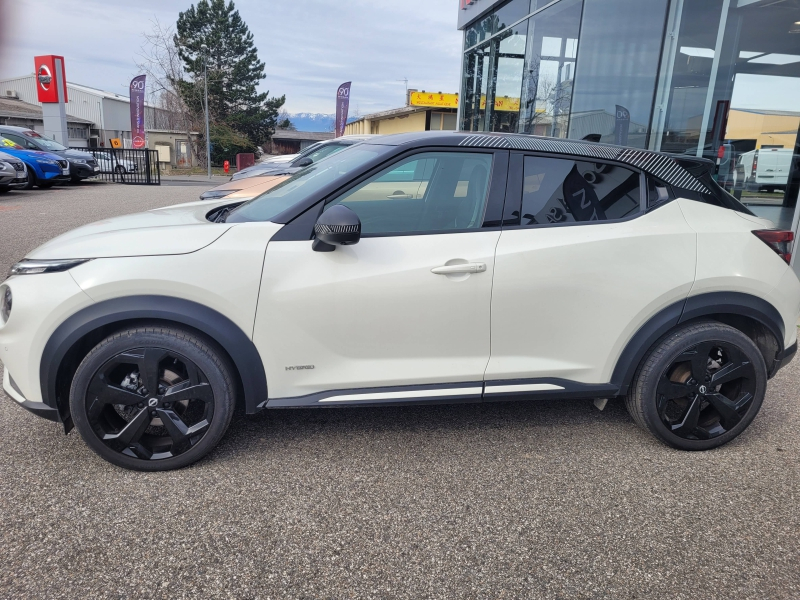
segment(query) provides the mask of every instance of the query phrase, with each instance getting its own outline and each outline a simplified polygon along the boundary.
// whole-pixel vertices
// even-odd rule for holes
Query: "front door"
[[[483,227],[490,180],[495,162],[493,152],[421,152],[401,159],[325,204],[325,209],[340,203],[357,213],[362,223],[362,238],[357,245],[337,247],[334,252],[313,252],[311,241],[273,241],[268,246],[258,307],[254,340],[266,364],[270,401],[305,396],[315,402],[368,401],[468,396],[479,398],[490,351],[490,308],[495,249],[500,231]]]

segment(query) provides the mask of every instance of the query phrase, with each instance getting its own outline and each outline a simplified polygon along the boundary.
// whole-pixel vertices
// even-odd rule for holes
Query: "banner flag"
[[[344,135],[344,131],[347,121],[349,105],[349,101],[351,82],[346,82],[339,86],[337,92],[336,109],[335,136],[338,137]]]
[[[626,146],[628,143],[628,136],[630,121],[630,113],[626,108],[616,104],[615,133],[615,139],[614,143],[617,145]]]
[[[131,80],[130,85],[130,107],[131,129],[132,148],[137,149],[144,148],[146,144],[145,135],[145,115],[144,104],[145,82],[146,75],[140,75]]]

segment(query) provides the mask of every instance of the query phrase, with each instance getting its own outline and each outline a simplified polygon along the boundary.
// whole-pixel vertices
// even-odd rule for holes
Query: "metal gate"
[[[96,178],[101,180],[127,184],[160,185],[160,168],[157,151],[148,149],[81,148],[71,148],[93,155],[99,169],[96,173]]]

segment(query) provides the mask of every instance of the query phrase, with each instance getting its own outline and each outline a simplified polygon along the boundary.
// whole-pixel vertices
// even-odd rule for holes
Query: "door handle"
[[[399,193],[394,193],[386,196],[389,199],[409,199],[413,198],[413,194]]]
[[[480,273],[486,271],[486,263],[466,263],[464,264],[459,264],[442,266],[431,269],[431,272],[438,275],[465,274]]]

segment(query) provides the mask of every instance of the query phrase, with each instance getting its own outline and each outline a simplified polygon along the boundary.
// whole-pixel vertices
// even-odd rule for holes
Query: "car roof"
[[[558,154],[565,154],[588,159],[610,160],[627,164],[643,171],[677,188],[696,192],[709,193],[708,188],[677,161],[675,156],[663,153],[602,143],[520,134],[486,132],[430,131],[387,135],[364,141],[365,144],[414,147],[431,146],[444,146],[470,148],[522,150]],[[706,161],[692,156],[691,161]]]
[[[31,128],[27,127],[14,126],[4,125],[0,125],[0,131],[3,131],[23,134],[27,132],[33,131]]]

